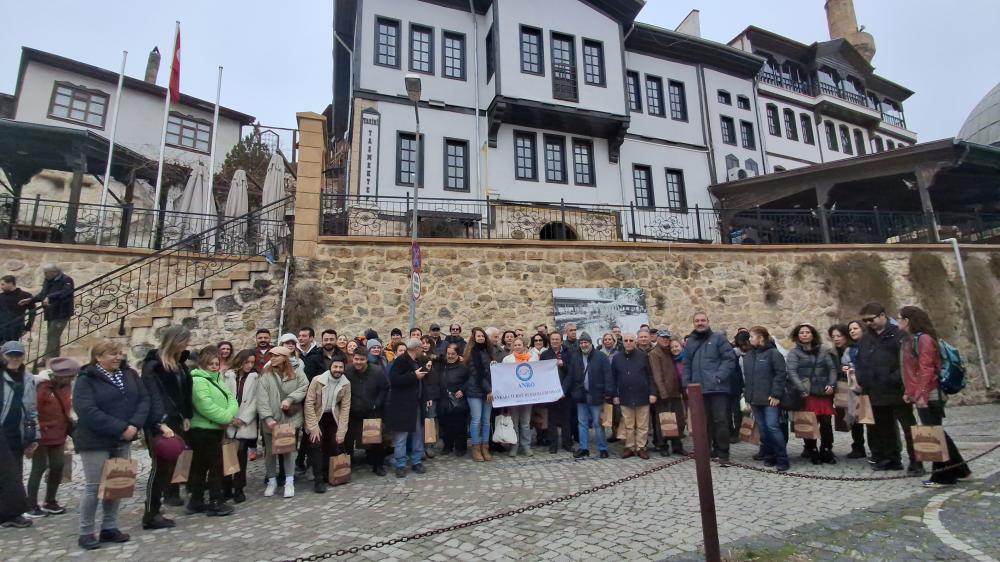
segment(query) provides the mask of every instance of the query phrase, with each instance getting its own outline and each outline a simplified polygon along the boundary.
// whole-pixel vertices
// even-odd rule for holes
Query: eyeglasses
[[[876,317],[874,316],[870,317],[862,318],[862,322],[867,323],[872,323]]]
[[[636,340],[634,339],[623,339],[624,342],[633,342]]]

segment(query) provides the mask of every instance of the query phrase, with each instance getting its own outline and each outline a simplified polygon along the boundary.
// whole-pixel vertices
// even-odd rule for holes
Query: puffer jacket
[[[743,370],[745,381],[745,398],[750,405],[757,406],[767,406],[771,397],[784,401],[785,386],[787,374],[785,359],[776,348],[772,340],[758,347],[751,349],[743,358]]]
[[[67,436],[71,433],[74,425],[72,405],[72,384],[57,386],[52,382],[48,374],[35,375],[38,416],[38,425],[40,432],[40,445],[54,447],[63,445],[66,441]]]
[[[484,349],[473,350],[468,361],[467,360],[470,375],[463,391],[467,398],[482,399],[492,392],[490,364],[492,359]]]
[[[837,380],[837,368],[828,349],[822,346],[816,346],[808,350],[804,348],[801,344],[797,343],[794,348],[790,350],[786,358],[786,370],[788,378],[799,391],[815,396],[826,396],[825,390],[828,386],[835,389]]]
[[[193,381],[193,406],[194,412],[190,422],[192,428],[219,430],[230,423],[239,413],[239,406],[235,396],[225,384],[219,372],[212,372],[201,369],[194,369],[191,374]]]
[[[183,420],[193,418],[193,383],[191,374],[186,364],[190,354],[186,349],[179,357],[176,370],[172,371],[165,368],[157,350],[153,349],[148,352],[142,363],[141,377],[150,398],[150,407],[147,422],[144,429],[148,435],[158,435],[159,425],[163,422],[177,434],[183,433]]]
[[[463,390],[470,376],[469,370],[462,362],[448,363],[445,361],[438,363],[436,368],[439,370],[440,382],[442,390],[442,398],[444,392],[453,393]]]
[[[733,348],[723,335],[707,330],[701,333],[694,331],[689,335],[685,353],[683,376],[683,384],[686,388],[689,384],[701,384],[703,394],[728,394],[732,392],[732,385],[731,378],[737,366],[737,360]]]
[[[345,374],[350,382],[352,396],[350,410],[350,418],[358,419],[371,418],[381,418],[385,401],[388,393],[388,379],[385,373],[378,367],[367,363],[365,370],[359,373],[352,364],[345,367]]]

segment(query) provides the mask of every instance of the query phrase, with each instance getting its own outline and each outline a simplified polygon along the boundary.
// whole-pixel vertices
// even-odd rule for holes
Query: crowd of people
[[[693,313],[688,335],[643,326],[633,334],[616,328],[594,336],[569,323],[560,331],[472,327],[467,340],[457,322],[444,335],[438,323],[424,331],[392,329],[384,342],[374,330],[353,338],[329,328],[317,335],[309,326],[277,337],[264,327],[255,332],[253,346],[242,350],[228,340],[193,350],[190,330],[178,325],[163,330],[159,344],[133,369],[119,343],[105,339],[94,345],[85,366],[68,357],[53,357],[44,371],[34,376],[25,365],[25,349],[16,339],[3,343],[0,430],[0,525],[26,528],[36,518],[66,513],[57,498],[70,436],[86,480],[79,502],[79,547],[90,550],[106,542],[129,541],[117,522],[118,502],[102,495],[102,472],[108,459],[130,459],[134,440],[143,439],[151,460],[142,523],[144,530],[174,527],[163,506],[185,507],[186,513],[225,517],[248,497],[247,463],[263,458],[263,496],[291,498],[311,471],[313,492],[326,493],[343,459],[386,477],[388,464],[398,478],[425,473],[428,461],[439,455],[471,456],[473,462],[487,463],[497,454],[533,456],[538,450],[571,452],[575,458],[610,456],[608,442],[623,441],[622,458],[684,455],[689,385],[700,385],[712,457],[721,465],[730,464],[730,444],[739,441],[742,418],[749,411],[759,431],[760,447],[754,459],[781,472],[788,470],[789,413],[803,411],[816,415],[819,439],[805,439],[801,456],[816,464],[838,462],[833,450],[835,429],[851,435],[850,458],[867,459],[873,471],[902,471],[903,441],[909,458],[907,473],[918,477],[926,472],[915,456],[910,431],[918,416],[923,424],[941,425],[945,402],[938,383],[941,368],[936,332],[926,312],[910,305],[901,309],[897,323],[877,302],[862,307],[857,320],[822,331],[806,322],[791,330],[792,348],[786,351],[764,325],[735,329],[733,339],[712,328],[705,312]],[[493,408],[492,365],[554,360],[564,396],[553,403]],[[948,485],[971,474],[949,437],[950,464],[936,464],[926,486]],[[491,439],[498,414],[510,417],[517,438],[503,445]],[[856,406],[862,396],[870,402],[874,423],[860,425]],[[657,420],[670,413],[678,430],[666,433]],[[850,392],[846,404],[835,405],[834,393],[845,384]],[[26,491],[23,483],[24,458],[32,463]],[[47,472],[45,498],[39,503],[39,485]],[[185,486],[177,480],[184,454]],[[427,426],[440,435],[425,440]],[[95,519],[99,503],[102,510],[99,528]]]

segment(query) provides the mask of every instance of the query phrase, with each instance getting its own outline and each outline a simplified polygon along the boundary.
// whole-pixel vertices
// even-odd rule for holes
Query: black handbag
[[[450,416],[468,414],[470,409],[467,398],[456,398],[452,392],[448,392],[444,398],[438,401],[437,410],[437,415],[446,415]]]

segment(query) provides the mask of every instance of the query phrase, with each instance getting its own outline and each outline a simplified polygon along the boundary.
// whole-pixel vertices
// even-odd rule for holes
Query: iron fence
[[[420,198],[418,202],[419,236],[429,238],[443,238],[662,242],[792,244],[840,243],[844,244],[926,242],[932,238],[932,225],[936,219],[941,237],[955,236],[966,242],[986,242],[1000,240],[1000,214],[966,213],[939,213],[932,217],[920,212],[879,210],[773,209],[725,210],[694,206],[686,209],[554,202],[532,202],[497,199],[462,199]],[[409,237],[414,203],[410,197],[323,194],[321,232],[325,235],[383,237]]]
[[[217,248],[208,244],[222,244],[222,239],[198,239],[199,244],[193,244],[191,235],[204,231],[226,220],[224,216],[138,208],[130,204],[119,206],[80,203],[73,205],[66,201],[48,200],[37,196],[33,198],[2,196],[0,200],[0,238],[13,240],[153,249],[168,247],[187,238],[187,251],[214,252]],[[255,216],[253,220],[246,220],[245,229],[252,238],[258,232],[276,231],[284,226],[284,218],[277,216]]]

